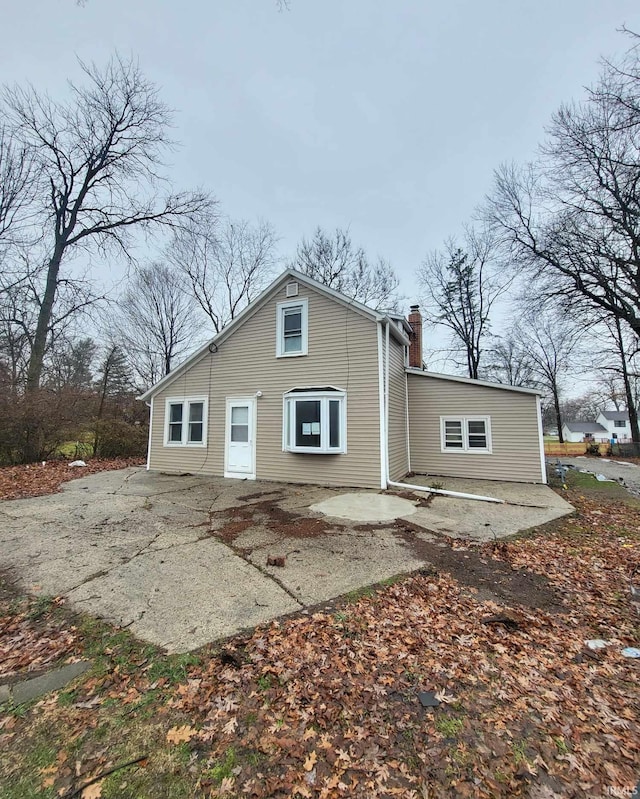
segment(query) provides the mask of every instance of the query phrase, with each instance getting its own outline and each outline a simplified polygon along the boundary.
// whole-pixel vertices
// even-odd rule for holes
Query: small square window
[[[292,357],[306,355],[308,346],[308,301],[303,299],[293,301],[277,303],[276,333],[277,337],[276,348],[276,357]]]

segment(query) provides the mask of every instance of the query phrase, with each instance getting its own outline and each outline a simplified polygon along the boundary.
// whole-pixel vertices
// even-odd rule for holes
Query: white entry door
[[[255,452],[256,402],[255,397],[249,398],[227,398],[226,420],[225,477],[255,479]]]

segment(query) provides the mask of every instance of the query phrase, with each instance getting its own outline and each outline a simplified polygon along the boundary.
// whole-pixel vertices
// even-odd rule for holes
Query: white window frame
[[[208,422],[208,398],[205,396],[189,396],[187,397],[170,397],[165,399],[164,440],[164,447],[172,447],[207,448]],[[190,405],[197,403],[203,403],[203,425],[202,438],[201,442],[188,441],[189,425],[189,419]],[[170,405],[182,405],[182,420],[181,441],[170,441],[169,436],[170,426]]]
[[[283,398],[283,432],[282,449],[286,452],[312,454],[347,454],[347,425],[346,392],[342,390],[328,391],[316,391],[310,389],[306,391],[287,392]],[[296,400],[311,401],[320,401],[321,447],[295,446],[295,412],[293,412]],[[329,400],[336,400],[340,402],[339,414],[340,426],[340,447],[330,447]]]
[[[299,357],[308,355],[308,299],[304,298],[297,298],[293,300],[277,303],[276,336],[276,357],[281,358]],[[299,307],[301,310],[301,349],[299,352],[285,352],[284,345],[284,310]]]
[[[492,453],[491,420],[490,416],[471,415],[469,416],[450,416],[440,416],[441,453],[449,454],[458,453],[483,455]],[[469,422],[483,422],[485,425],[486,440],[487,446],[484,448],[469,447]],[[463,444],[462,448],[454,447],[446,447],[445,422],[457,422],[461,423]]]

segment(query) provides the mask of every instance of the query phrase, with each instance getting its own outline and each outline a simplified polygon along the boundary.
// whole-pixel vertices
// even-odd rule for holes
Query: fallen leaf
[[[304,765],[304,769],[308,772],[312,770],[315,765],[317,761],[317,755],[314,749],[308,756],[305,760]]]
[[[187,725],[177,726],[171,728],[167,733],[166,738],[167,742],[176,744],[189,741],[197,732],[194,728]]]
[[[102,780],[88,786],[83,789],[81,795],[81,799],[99,799],[102,795],[102,786],[103,780]]]

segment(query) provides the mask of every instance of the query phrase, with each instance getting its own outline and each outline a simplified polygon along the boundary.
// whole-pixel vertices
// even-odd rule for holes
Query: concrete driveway
[[[24,589],[35,594],[66,596],[71,607],[85,611],[132,630],[135,635],[173,652],[190,650],[217,639],[398,574],[415,570],[427,562],[424,547],[415,547],[393,520],[374,523],[327,516],[310,510],[310,506],[347,492],[337,489],[149,473],[139,468],[98,474],[66,483],[61,493],[33,499],[0,502],[0,568],[9,569]],[[441,480],[447,487],[513,497],[514,505],[499,505],[438,498],[425,508],[409,495],[393,513],[411,520],[414,538],[443,547],[442,534],[479,539],[510,534],[570,512],[571,506],[546,487]]]

